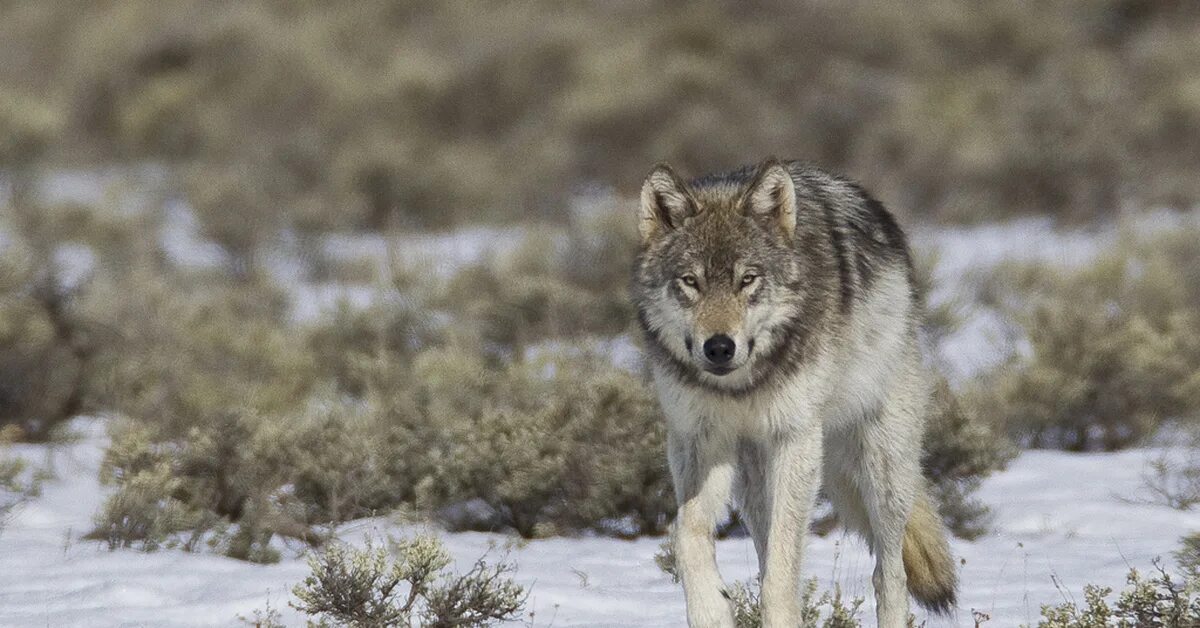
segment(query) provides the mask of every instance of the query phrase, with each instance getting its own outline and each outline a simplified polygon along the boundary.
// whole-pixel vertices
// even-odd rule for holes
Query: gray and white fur
[[[920,467],[922,428],[932,385],[919,351],[920,302],[915,292],[907,240],[892,215],[855,183],[798,162],[769,160],[757,166],[685,182],[666,165],[657,166],[643,182],[639,216],[641,245],[631,286],[668,432],[668,456],[679,505],[673,541],[691,626],[733,626],[733,616],[715,560],[714,527],[731,500],[736,502],[752,536],[759,557],[763,622],[768,627],[798,626],[802,554],[812,506],[822,480],[841,522],[864,536],[877,559],[873,577],[879,627],[898,628],[907,625],[909,594],[931,611],[946,611],[954,606],[957,578],[942,522],[930,500]]]

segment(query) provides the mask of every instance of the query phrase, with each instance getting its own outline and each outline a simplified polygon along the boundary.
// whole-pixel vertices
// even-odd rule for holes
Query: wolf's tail
[[[923,607],[932,612],[944,614],[955,606],[957,591],[957,572],[947,539],[947,532],[936,509],[931,504],[928,495],[923,493],[915,503],[906,526],[902,554],[910,594]]]

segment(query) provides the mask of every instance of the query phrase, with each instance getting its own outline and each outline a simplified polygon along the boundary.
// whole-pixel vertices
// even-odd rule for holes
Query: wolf
[[[632,292],[658,399],[667,423],[667,455],[678,503],[673,542],[691,627],[733,626],[733,615],[715,561],[714,526],[733,500],[751,534],[759,562],[763,624],[769,627],[800,626],[801,559],[811,507],[822,484],[842,523],[863,536],[877,559],[873,575],[878,627],[906,627],[909,615],[908,593],[927,610],[947,612],[955,606],[957,578],[944,527],[932,502],[920,466],[923,424],[932,384],[920,351],[921,306],[906,237],[893,216],[857,183],[797,161],[767,160],[755,166],[685,181],[667,164],[657,165],[643,181],[639,206],[640,245],[633,269]]]

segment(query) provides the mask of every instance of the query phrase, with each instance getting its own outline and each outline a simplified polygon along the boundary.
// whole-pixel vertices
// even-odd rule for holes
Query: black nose
[[[718,365],[723,365],[728,363],[732,360],[736,350],[736,346],[734,340],[728,336],[724,335],[715,335],[706,340],[703,346],[704,353],[707,359],[712,363]]]

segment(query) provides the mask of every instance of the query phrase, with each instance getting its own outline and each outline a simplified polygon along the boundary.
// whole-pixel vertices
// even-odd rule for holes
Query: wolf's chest
[[[768,389],[739,396],[724,395],[684,383],[664,373],[656,373],[655,383],[661,405],[671,430],[690,433],[701,431],[716,435],[721,434],[732,437],[758,439],[816,424],[819,419],[819,407],[826,396],[820,384],[823,378],[800,374]]]

